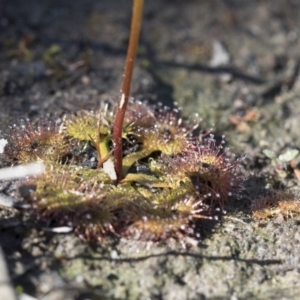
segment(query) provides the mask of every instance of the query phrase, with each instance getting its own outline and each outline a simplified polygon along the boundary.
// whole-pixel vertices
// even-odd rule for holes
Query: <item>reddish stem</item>
[[[122,161],[123,157],[122,142],[122,135],[123,123],[126,110],[129,98],[130,88],[132,77],[133,69],[137,51],[141,25],[142,18],[143,4],[144,0],[134,0],[133,4],[133,8],[131,26],[129,42],[123,77],[120,99],[119,101],[115,119],[113,131],[114,153],[114,165],[117,176],[118,183],[122,178]]]

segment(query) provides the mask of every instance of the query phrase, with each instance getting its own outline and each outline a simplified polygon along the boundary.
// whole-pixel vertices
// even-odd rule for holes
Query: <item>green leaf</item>
[[[266,149],[263,150],[264,155],[271,159],[271,160],[276,159],[275,153],[273,151]]]
[[[295,158],[298,155],[299,151],[300,150],[294,149],[289,149],[283,154],[279,155],[278,159],[283,162],[288,162]]]
[[[161,183],[161,181],[155,177],[150,175],[144,174],[137,174],[129,173],[122,181],[122,183],[128,183],[135,182],[145,186],[151,186],[154,184]]]
[[[280,170],[278,171],[278,175],[280,178],[284,178],[283,179],[287,177],[287,172],[284,170]]]

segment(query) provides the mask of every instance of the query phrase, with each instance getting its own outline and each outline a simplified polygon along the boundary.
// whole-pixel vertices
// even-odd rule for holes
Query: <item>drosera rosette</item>
[[[257,199],[252,202],[251,207],[252,214],[255,219],[263,222],[270,219],[275,219],[280,222],[287,219],[296,217],[300,215],[300,199],[299,194],[290,188],[283,189],[274,189],[268,190],[266,194],[261,196]]]
[[[136,101],[129,101],[131,80],[137,49],[142,17],[143,0],[134,0],[130,37],[119,102],[111,106],[107,105],[97,111],[82,111],[59,118],[59,122],[48,120],[43,123],[34,123],[28,122],[23,126],[13,128],[4,151],[14,165],[40,161],[45,167],[43,174],[22,180],[20,190],[24,202],[31,205],[33,216],[49,226],[69,226],[85,241],[99,242],[109,236],[134,238],[138,232],[141,239],[162,240],[172,237],[180,239],[184,236],[198,237],[196,223],[199,218],[211,218],[212,211],[219,207],[223,210],[228,196],[240,188],[240,180],[236,172],[240,160],[227,160],[228,151],[223,149],[222,143],[218,146],[213,136],[202,140],[196,130],[200,123],[196,117],[186,121],[181,117],[178,108],[169,109],[159,104],[152,106]]]
[[[167,171],[168,174],[175,174],[181,178],[181,180],[190,180],[193,184],[195,189],[202,198],[205,203],[208,203],[211,208],[220,207],[224,212],[224,205],[228,197],[234,194],[240,190],[242,186],[242,179],[238,174],[238,168],[242,158],[235,159],[235,155],[229,152],[229,148],[224,148],[225,136],[223,135],[220,143],[218,146],[213,135],[211,133],[210,136],[199,140],[192,139],[189,143],[188,147],[178,155],[172,156],[162,156],[162,162]]]
[[[234,154],[230,152],[229,148],[223,147],[225,143],[225,135],[223,135],[220,145],[217,145],[213,135],[204,139],[201,145],[197,147],[198,156],[200,168],[197,174],[195,174],[197,179],[201,182],[199,187],[204,196],[211,207],[219,206],[223,210],[228,197],[238,192],[242,187],[242,179],[238,174],[238,169],[241,162],[245,157],[236,159]]]
[[[125,117],[125,128],[127,127],[126,123],[130,125],[131,131],[130,138],[135,141],[136,147],[136,151],[133,153],[129,153],[123,160],[123,168],[122,172],[124,177],[131,166],[137,161],[147,157],[155,153],[159,153],[167,155],[172,155],[180,153],[188,146],[189,138],[199,126],[200,121],[196,114],[190,118],[188,122],[180,117],[180,111],[177,107],[171,108],[164,106],[160,103],[156,106],[149,106],[140,102],[131,101],[128,109],[129,113]],[[136,113],[131,113],[133,108]]]
[[[116,185],[115,179],[108,174],[106,169],[98,164],[99,156],[96,143],[99,143],[101,150],[109,160],[113,160],[112,121],[111,115],[114,108],[92,112],[81,112],[61,118],[59,127],[45,127],[49,140],[43,141],[44,133],[38,123],[26,125],[26,143],[30,146],[34,142],[34,155],[29,151],[24,151],[19,140],[24,129],[15,127],[13,132],[18,136],[10,139],[4,149],[16,149],[10,152],[4,151],[16,165],[40,159],[46,166],[45,173],[22,180],[22,191],[30,189],[28,193],[22,195],[25,202],[31,205],[33,216],[48,226],[70,226],[85,241],[99,242],[111,235],[118,237],[125,236],[129,238],[138,236],[142,239],[161,240],[171,237],[180,238],[185,235],[197,237],[196,225],[198,218],[210,218],[215,208],[219,207],[223,209],[228,196],[240,188],[240,179],[235,172],[240,160],[227,160],[228,151],[223,148],[223,140],[218,147],[213,136],[202,140],[197,133],[198,123],[194,117],[192,123],[182,119],[179,110],[160,107],[152,107],[131,100],[122,134],[124,151],[122,172],[125,177]],[[148,139],[152,135],[153,145]],[[82,116],[88,116],[87,122]],[[47,152],[47,147],[51,148],[51,152]]]
[[[10,127],[8,132],[5,136],[8,142],[5,148],[5,153],[7,157],[12,159],[12,164],[15,160],[20,164],[25,164],[37,161],[50,161],[52,162],[57,160],[64,156],[68,151],[70,144],[66,141],[62,132],[63,130],[60,123],[60,119],[56,118],[56,121],[47,117],[39,120],[35,123],[30,122],[28,119],[21,121],[21,126],[14,125]]]
[[[64,166],[62,167],[56,166],[51,171],[49,170],[38,177],[27,179],[25,184],[32,189],[26,198],[26,202],[31,204],[32,211],[35,218],[48,226],[67,226],[74,229],[77,233],[85,232],[85,236],[81,235],[83,240],[96,241],[101,240],[108,230],[107,227],[112,217],[109,207],[103,202],[107,192],[106,190],[107,186],[103,184],[99,184],[99,178],[95,176],[87,180],[82,175],[82,168]],[[93,236],[90,235],[89,228],[93,225]]]

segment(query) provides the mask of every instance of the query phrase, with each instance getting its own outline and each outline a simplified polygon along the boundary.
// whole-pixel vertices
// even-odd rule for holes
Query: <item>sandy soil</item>
[[[286,186],[299,190],[299,182],[290,168],[285,179],[279,178],[269,159],[261,152],[267,148],[279,156],[288,148],[299,148],[300,82],[299,70],[300,62],[300,0],[257,0],[197,1],[152,0],[146,2],[142,34],[132,91],[134,97],[151,102],[159,101],[171,106],[177,101],[185,117],[196,111],[203,120],[203,128],[212,128],[219,135],[225,134],[228,146],[239,156],[248,155],[241,166],[245,178],[244,189],[238,197],[233,197],[226,206],[227,214],[220,223],[203,222],[203,236],[187,250],[177,241],[159,244],[123,239],[116,243],[93,246],[82,243],[74,234],[55,234],[46,232],[24,212],[0,207],[0,241],[12,286],[18,295],[30,295],[39,299],[280,299],[298,299],[300,295],[300,218],[295,215],[285,220],[281,215],[261,223],[251,217],[250,205],[271,186]],[[118,97],[127,43],[132,1],[58,0],[0,0],[0,128],[4,133],[9,126],[25,118],[35,120],[43,116],[99,107],[101,101]],[[2,193],[14,196],[14,185],[2,181],[0,188]],[[1,157],[0,166],[4,167],[7,163]]]

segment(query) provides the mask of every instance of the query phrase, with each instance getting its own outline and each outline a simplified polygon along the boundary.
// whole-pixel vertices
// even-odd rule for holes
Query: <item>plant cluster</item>
[[[24,179],[22,185],[28,187],[28,192],[23,195],[24,201],[31,204],[32,210],[38,219],[59,226],[66,225],[72,227],[86,241],[98,241],[111,234],[118,236],[134,236],[138,231],[143,238],[157,240],[184,233],[194,235],[194,226],[197,219],[210,217],[216,207],[223,208],[228,196],[240,188],[240,180],[235,173],[240,160],[231,158],[228,149],[223,149],[224,138],[219,146],[212,135],[202,139],[196,132],[197,118],[186,121],[181,118],[178,110],[160,106],[153,107],[131,100],[126,113],[122,133],[122,179],[118,182],[113,165],[113,152],[115,146],[113,142],[114,108],[104,107],[98,111],[81,111],[72,115],[67,115],[55,122],[48,120],[42,120],[36,124],[26,122],[20,127],[13,126],[7,136],[8,143],[5,147],[5,155],[15,164],[24,164],[37,161],[43,161],[46,167],[44,174]]]
[[[299,150],[289,148],[291,149],[288,149],[283,153],[278,156],[272,151],[268,149],[263,150],[263,154],[271,160],[271,165],[273,169],[274,173],[274,175],[276,175],[280,178],[285,178],[288,176],[287,167],[288,163],[291,163],[295,157],[299,154]]]
[[[212,135],[202,139],[196,132],[198,121],[192,120],[186,121],[181,118],[178,109],[165,108],[161,105],[151,107],[139,102],[129,102],[130,87],[141,25],[143,4],[143,0],[134,0],[130,37],[119,103],[112,107],[106,106],[96,112],[82,111],[72,115],[67,115],[58,121],[42,120],[36,124],[26,122],[20,127],[13,127],[7,137],[8,143],[5,147],[5,154],[13,164],[26,164],[39,161],[44,163],[46,170],[42,175],[28,178],[23,181],[23,187],[20,191],[25,201],[29,202],[37,218],[58,225],[66,225],[73,228],[86,241],[98,241],[110,234],[118,236],[140,236],[148,239],[157,240],[184,234],[197,235],[194,229],[197,218],[209,218],[216,207],[223,209],[227,198],[240,187],[240,180],[235,172],[240,160],[231,158],[228,149],[223,149],[224,136],[219,146]]]
[[[251,208],[254,218],[260,220],[265,220],[270,218],[279,217],[284,219],[291,218],[300,214],[300,203],[299,196],[293,190],[289,189],[272,189],[265,195],[260,197],[252,203]]]

